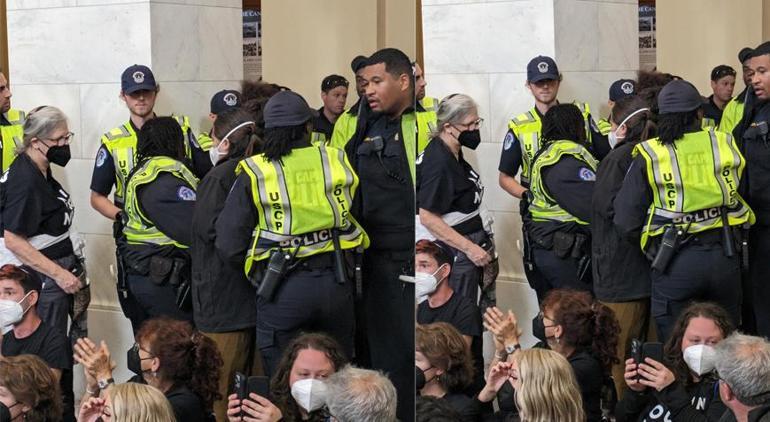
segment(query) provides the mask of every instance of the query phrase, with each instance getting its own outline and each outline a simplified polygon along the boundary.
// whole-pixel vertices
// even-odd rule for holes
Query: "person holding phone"
[[[729,314],[718,305],[711,303],[693,303],[684,310],[674,325],[671,336],[663,348],[662,359],[658,360],[649,356],[654,348],[646,344],[641,355],[641,363],[633,357],[626,360],[624,378],[628,389],[617,405],[615,414],[617,422],[634,421],[717,421],[725,412],[727,408],[721,401],[717,385],[719,378],[714,371],[716,356],[714,346],[730,334],[734,329]]]
[[[483,267],[493,259],[483,246],[491,246],[480,212],[484,188],[478,173],[464,158],[463,149],[475,150],[481,142],[480,131],[483,120],[478,114],[478,106],[470,96],[463,94],[452,94],[440,102],[437,113],[437,130],[433,133],[434,138],[416,160],[417,188],[417,206],[416,239],[438,239],[453,248],[455,257],[448,283],[455,292],[476,302],[483,275]]]

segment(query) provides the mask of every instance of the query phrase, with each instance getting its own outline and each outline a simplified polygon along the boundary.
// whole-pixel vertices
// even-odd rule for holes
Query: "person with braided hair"
[[[126,186],[126,196],[123,233],[126,238],[118,244],[119,252],[125,259],[127,266],[128,289],[141,306],[144,319],[152,317],[167,316],[188,321],[192,320],[189,290],[190,276],[190,258],[188,249],[192,241],[192,223],[196,197],[197,178],[184,162],[185,150],[183,133],[176,120],[170,117],[158,117],[147,122],[138,135],[137,165],[129,176]]]
[[[527,194],[531,221],[528,230],[532,243],[533,260],[543,277],[537,294],[544,295],[553,288],[567,287],[580,290],[592,291],[590,264],[590,239],[591,203],[587,199],[592,197],[596,170],[598,162],[587,148],[583,117],[577,106],[570,104],[559,104],[552,107],[543,118],[542,136],[543,146],[533,159],[531,170],[531,184]]]

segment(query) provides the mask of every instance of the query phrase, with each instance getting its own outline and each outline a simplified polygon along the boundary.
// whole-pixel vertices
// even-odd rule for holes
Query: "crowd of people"
[[[116,365],[108,343],[88,337],[86,316],[91,294],[82,241],[72,228],[74,209],[68,189],[55,179],[50,165],[66,167],[74,135],[62,110],[48,104],[25,112],[11,108],[11,90],[0,71],[1,144],[0,240],[0,420],[62,421],[453,421],[764,420],[770,406],[770,343],[758,336],[770,336],[766,252],[770,247],[767,151],[770,87],[770,42],[739,52],[745,89],[733,97],[737,71],[722,64],[711,72],[713,94],[705,99],[692,84],[666,72],[639,72],[637,80],[621,79],[609,86],[609,117],[596,121],[588,103],[557,100],[562,77],[553,58],[538,55],[527,64],[527,84],[535,105],[510,119],[498,166],[500,188],[517,199],[522,220],[523,268],[540,306],[536,316],[497,308],[494,288],[500,261],[519,258],[497,255],[491,215],[484,209],[482,177],[463,155],[479,147],[484,119],[474,98],[460,92],[438,99],[427,96],[423,69],[398,49],[386,48],[351,61],[358,100],[346,110],[349,81],[336,73],[321,81],[319,110],[289,88],[266,82],[243,81],[241,89],[215,92],[210,105],[211,130],[195,135],[188,116],[155,113],[160,87],[148,66],[132,65],[122,73],[120,97],[128,109],[129,120],[105,132],[96,153],[90,188],[90,205],[113,224],[118,299],[136,340],[125,356],[131,380],[114,380]],[[522,322],[530,320],[537,344],[524,350]],[[82,366],[86,391],[74,393],[73,365]],[[493,334],[494,357],[484,362],[483,330]]]

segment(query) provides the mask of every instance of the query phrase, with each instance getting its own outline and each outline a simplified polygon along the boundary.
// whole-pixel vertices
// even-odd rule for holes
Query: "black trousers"
[[[122,265],[119,265],[121,259],[119,250],[116,249],[117,275],[118,284],[116,283],[117,296],[122,310],[125,317],[128,318],[131,324],[133,333],[136,334],[138,331],[142,322],[148,318],[138,301],[127,287],[127,285],[125,290],[121,289],[120,282],[125,275],[125,270]]]
[[[756,225],[751,228],[749,236],[749,248],[750,254],[748,291],[746,295],[745,301],[750,301],[753,309],[753,322],[756,329],[756,333],[761,336],[770,337],[770,258],[770,226]]]
[[[738,254],[731,258],[725,257],[721,243],[703,243],[693,242],[685,245],[674,257],[664,273],[652,271],[651,315],[657,324],[659,341],[666,343],[675,323],[684,308],[694,301],[712,301],[722,306],[728,313],[736,326],[740,319],[741,287],[740,260]]]
[[[454,248],[455,258],[448,281],[454,292],[471,299],[473,303],[478,303],[478,297],[479,291],[483,278],[484,267],[479,267],[474,264],[466,254]],[[463,236],[475,243],[475,244],[480,245],[489,239],[488,235],[482,229],[480,231]]]
[[[592,286],[590,282],[591,276],[589,270],[583,281],[578,280],[578,259],[568,256],[564,258],[558,257],[552,250],[548,250],[535,247],[533,250],[535,264],[541,276],[537,290],[539,303],[550,290],[560,288],[567,288],[592,292]]]
[[[257,345],[260,350],[266,376],[273,376],[284,351],[291,341],[303,332],[321,332],[329,335],[339,342],[347,357],[351,357],[353,352],[355,323],[353,291],[352,283],[340,284],[332,267],[316,269],[307,269],[299,267],[285,277],[270,303],[262,297],[257,297]]]
[[[141,315],[133,315],[132,324],[136,323],[138,327],[147,319],[163,316],[175,319],[188,321],[193,324],[192,313],[183,311],[178,308],[176,304],[176,293],[170,284],[159,285],[150,280],[149,276],[145,276],[134,274],[128,274],[128,288],[132,296],[136,299],[141,311]]]
[[[399,280],[399,276],[403,274],[413,275],[413,250],[395,252],[369,249],[365,251],[363,264],[365,317],[372,367],[386,373],[395,386],[398,395],[397,402],[397,415],[400,422],[414,422],[414,406],[416,394],[413,351],[414,347],[415,312],[415,300],[414,285]]]

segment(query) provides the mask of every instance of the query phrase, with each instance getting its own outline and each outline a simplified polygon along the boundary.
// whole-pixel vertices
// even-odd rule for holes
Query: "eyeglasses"
[[[480,128],[482,125],[484,121],[484,119],[482,118],[478,118],[478,119],[469,123],[458,123],[458,125],[466,127],[475,127],[473,126]]]
[[[47,138],[46,140],[52,141],[58,145],[66,145],[70,144],[71,141],[74,136],[74,132],[68,132],[68,133],[58,138]]]

